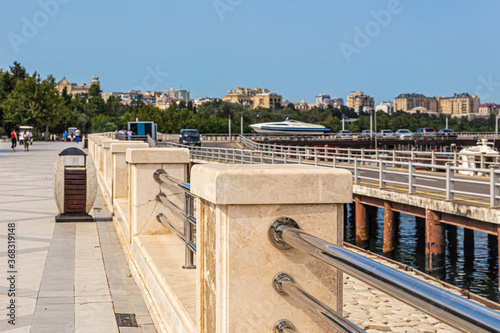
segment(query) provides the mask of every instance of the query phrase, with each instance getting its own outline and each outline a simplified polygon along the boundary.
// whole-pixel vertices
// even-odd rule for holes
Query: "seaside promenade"
[[[53,166],[60,152],[71,146],[82,148],[82,144],[54,142],[35,142],[29,152],[11,150],[9,142],[0,142],[0,310],[0,331],[15,332],[157,332],[144,302],[142,294],[133,277],[113,225],[113,221],[99,187],[97,199],[90,214],[96,218],[96,223],[55,223],[54,218],[58,213],[52,190]],[[367,332],[433,332],[448,333],[457,331],[420,311],[398,301],[344,273],[344,315]],[[135,315],[137,327],[122,327],[117,325],[116,314],[128,314]],[[14,247],[9,248],[9,237],[15,240]],[[382,259],[366,255],[387,265]],[[440,283],[433,281],[435,285],[441,287]],[[449,290],[457,294],[458,290]],[[13,303],[13,310],[8,308]]]
[[[91,214],[96,218],[96,223],[55,223],[54,218],[58,213],[52,190],[53,167],[59,153],[70,146],[82,147],[82,143],[35,142],[26,153],[20,145],[15,153],[10,147],[10,142],[0,142],[0,332],[106,332],[135,333],[156,331],[139,289],[131,274],[113,226],[112,220],[99,192]],[[118,326],[115,314],[133,314],[138,327],[124,327]]]

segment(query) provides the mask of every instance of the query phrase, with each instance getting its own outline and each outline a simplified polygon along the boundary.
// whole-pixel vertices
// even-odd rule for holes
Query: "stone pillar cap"
[[[352,202],[352,175],[349,171],[341,169],[300,165],[233,165],[209,163],[194,166],[191,175],[191,189],[192,193],[215,204],[315,204],[348,203]]]
[[[190,162],[190,156],[188,148],[128,148],[126,151],[126,162],[134,164],[171,164],[186,163],[186,164]]]
[[[102,143],[102,147],[105,148],[110,148],[110,144],[112,143],[116,143],[120,141],[121,140],[113,139],[109,139],[107,140],[103,140]]]
[[[144,148],[149,147],[149,143],[139,142],[135,142],[122,141],[118,142],[112,142],[110,145],[110,149],[111,153],[125,153],[127,148]]]

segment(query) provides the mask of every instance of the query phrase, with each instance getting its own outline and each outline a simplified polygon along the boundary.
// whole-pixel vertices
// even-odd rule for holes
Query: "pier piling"
[[[445,275],[445,244],[446,246],[445,237],[445,225],[439,222],[440,218],[438,213],[429,209],[426,210],[425,233],[426,237],[425,238],[426,243],[425,247],[426,271],[430,275],[444,279]]]
[[[383,248],[383,252],[384,256],[391,258],[394,256],[396,229],[395,218],[391,203],[385,200],[384,205],[384,227]]]
[[[362,248],[366,248],[368,244],[369,234],[369,227],[366,210],[366,205],[362,204],[359,197],[355,195],[354,201],[355,199],[355,213],[356,235],[356,244]]]

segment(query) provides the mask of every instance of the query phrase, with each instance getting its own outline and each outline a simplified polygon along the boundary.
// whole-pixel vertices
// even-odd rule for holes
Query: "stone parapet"
[[[343,244],[343,203],[350,202],[352,190],[351,174],[347,171],[306,166],[272,165],[236,165],[206,164],[194,166],[192,170],[191,183],[192,193],[198,197],[196,202],[198,287],[197,320],[200,332],[272,332],[275,323],[282,319],[291,319],[300,332],[320,332],[329,331],[329,327],[308,314],[306,310],[286,297],[281,296],[273,290],[272,280],[279,273],[285,272],[291,275],[310,293],[337,311],[342,313],[342,273],[297,250],[291,249],[284,252],[274,247],[268,239],[268,230],[271,223],[282,216],[294,219],[304,231],[336,244]]]

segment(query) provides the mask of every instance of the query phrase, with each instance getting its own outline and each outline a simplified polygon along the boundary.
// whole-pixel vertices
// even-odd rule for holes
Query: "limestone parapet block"
[[[349,171],[340,169],[298,165],[240,165],[236,166],[223,164],[209,163],[192,167],[191,188],[192,193],[210,202],[217,204],[309,204],[332,203],[352,203],[352,176]]]
[[[140,142],[127,142],[122,141],[118,142],[114,142],[110,144],[110,149],[111,153],[126,153],[127,148],[145,148],[149,147],[149,144]]]
[[[105,149],[109,149],[111,144],[114,143],[120,142],[120,140],[114,139],[110,139],[108,138],[107,140],[103,140],[102,143],[103,148]]]
[[[146,148],[130,148],[126,150],[126,162],[134,164],[168,164],[189,163],[190,157],[189,150],[185,148],[156,148],[152,149]]]

